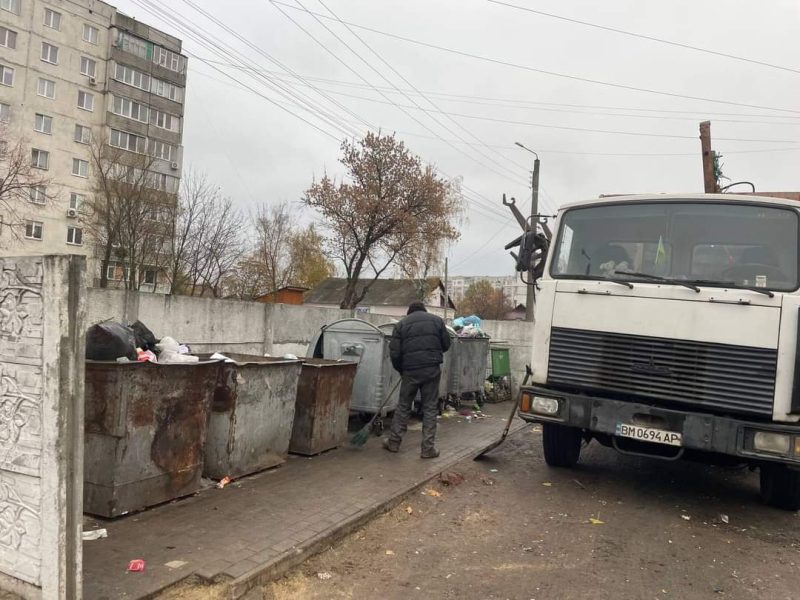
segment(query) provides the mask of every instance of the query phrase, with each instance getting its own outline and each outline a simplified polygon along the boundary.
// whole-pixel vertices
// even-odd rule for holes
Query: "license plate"
[[[630,438],[638,440],[677,446],[682,446],[682,434],[677,432],[627,424],[618,423],[616,427],[616,435],[622,437]]]

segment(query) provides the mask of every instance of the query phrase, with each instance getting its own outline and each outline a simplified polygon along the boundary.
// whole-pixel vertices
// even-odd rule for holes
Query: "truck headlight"
[[[560,404],[557,399],[537,396],[534,396],[532,402],[532,411],[536,413],[547,415],[555,415],[559,412]]]
[[[791,444],[791,436],[784,434],[772,432],[757,431],[753,438],[753,446],[754,450],[759,451],[782,455],[789,455]]]

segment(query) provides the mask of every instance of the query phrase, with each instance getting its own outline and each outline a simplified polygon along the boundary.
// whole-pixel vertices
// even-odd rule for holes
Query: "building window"
[[[144,153],[146,149],[146,138],[130,133],[112,129],[110,137],[110,144],[111,146],[138,153]]]
[[[129,279],[129,270],[128,266],[118,262],[110,262],[107,264],[106,273],[108,280],[117,280]]]
[[[9,122],[11,113],[11,106],[8,104],[0,102],[0,122]]]
[[[117,80],[145,91],[150,91],[150,76],[140,71],[123,65],[117,64],[115,68],[115,73],[114,78]]]
[[[0,9],[8,11],[18,15],[20,14],[20,0],[0,0]]]
[[[84,144],[89,144],[91,141],[91,130],[89,127],[78,124],[76,124],[74,134],[74,141]]]
[[[175,147],[167,143],[151,139],[150,150],[150,154],[155,157],[171,162],[177,153],[177,151]]]
[[[67,226],[67,244],[74,245],[82,245],[82,229],[77,227]]]
[[[37,204],[45,204],[47,195],[46,192],[46,186],[42,185],[34,186],[29,188],[29,192],[30,202]]]
[[[129,34],[127,32],[121,31],[118,36],[116,46],[127,52],[144,59],[152,59],[154,44],[147,41]]]
[[[55,11],[46,8],[44,12],[44,25],[48,27],[56,30],[60,30],[61,24],[61,14]]]
[[[96,77],[96,61],[91,59],[87,57],[82,56],[80,60],[80,70],[81,74],[92,78]]]
[[[117,96],[113,98],[112,113],[136,120],[144,123],[148,123],[148,115],[149,111],[147,106],[138,102],[125,98]]]
[[[80,91],[78,93],[78,101],[77,106],[81,109],[89,111],[93,111],[94,103],[94,96],[88,92]]]
[[[180,118],[171,114],[151,109],[151,124],[167,130],[176,132],[180,130]]]
[[[142,284],[149,285],[156,285],[157,271],[153,269],[145,269],[140,272],[140,280]]]
[[[170,70],[176,72],[182,72],[183,68],[182,62],[182,57],[176,53],[161,47],[156,47],[154,51],[153,62]]]
[[[46,42],[42,42],[41,51],[41,60],[48,63],[54,64],[58,64],[58,59],[59,49],[57,46],[50,44]]]
[[[16,49],[17,32],[16,32],[1,26],[0,27],[0,46],[12,49]]]
[[[37,149],[32,149],[31,156],[32,156],[31,167],[46,170],[49,168],[49,152],[43,150]]]
[[[70,193],[69,208],[80,212],[86,200],[86,195],[75,192]]]
[[[34,127],[35,131],[42,133],[48,134],[52,134],[52,117],[42,114],[35,114],[35,123]]]
[[[99,29],[89,24],[83,24],[83,30],[82,39],[90,44],[97,45],[99,40]]]
[[[79,177],[88,178],[89,166],[88,161],[76,158],[72,158],[72,174]]]
[[[39,78],[37,85],[37,94],[50,99],[54,99],[55,95],[55,82],[47,79]]]
[[[181,102],[181,88],[165,81],[153,78],[151,91],[157,95],[177,102]]]
[[[25,223],[26,230],[25,233],[25,237],[28,239],[41,240],[43,236],[43,223],[38,221],[26,220]]]
[[[7,86],[12,86],[14,78],[14,69],[10,67],[4,65],[0,65],[0,84]]]

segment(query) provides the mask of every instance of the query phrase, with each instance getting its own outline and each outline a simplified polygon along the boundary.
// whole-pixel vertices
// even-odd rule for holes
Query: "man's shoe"
[[[434,448],[430,450],[425,450],[421,452],[421,458],[426,459],[436,458],[439,457],[440,453],[438,449]]]
[[[395,444],[393,444],[390,440],[386,439],[385,438],[382,445],[384,449],[388,451],[393,453],[397,453],[399,450],[399,445]]]

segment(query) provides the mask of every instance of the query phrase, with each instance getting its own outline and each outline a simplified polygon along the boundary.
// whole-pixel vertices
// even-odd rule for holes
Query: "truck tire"
[[[542,427],[544,456],[546,462],[549,466],[569,468],[574,466],[578,461],[581,449],[582,437],[580,429],[552,423],[543,423]]]
[[[794,511],[800,509],[800,471],[789,469],[784,465],[769,464],[760,466],[760,491],[761,499],[765,504],[786,510]]]

